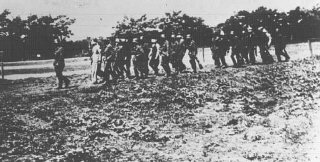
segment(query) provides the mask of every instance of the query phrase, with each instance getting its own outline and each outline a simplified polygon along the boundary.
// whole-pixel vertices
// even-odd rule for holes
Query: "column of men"
[[[281,62],[281,56],[285,57],[285,61],[289,61],[290,57],[285,49],[286,47],[286,37],[282,33],[281,28],[276,28],[275,31],[270,34],[265,28],[261,27],[254,28],[248,27],[238,31],[231,31],[228,33],[224,33],[223,30],[219,30],[214,33],[212,39],[211,47],[210,48],[212,52],[212,57],[215,62],[216,67],[227,67],[225,59],[226,54],[231,50],[231,59],[233,63],[234,67],[240,67],[246,64],[256,64],[257,48],[259,49],[261,58],[263,64],[269,64],[275,62],[269,51],[270,46],[273,40],[276,55],[279,62]]]
[[[190,59],[189,61],[193,72],[197,73],[197,66],[201,69],[203,68],[197,56],[197,45],[193,38],[189,34],[185,38],[181,35],[167,37],[165,34],[161,34],[160,38],[148,40],[142,37],[130,40],[128,39],[124,39],[108,40],[105,49],[101,50],[97,40],[93,40],[92,45],[92,83],[97,83],[97,76],[101,68],[100,64],[103,63],[104,70],[103,73],[100,72],[103,77],[103,82],[108,83],[115,82],[119,79],[128,78],[133,78],[131,75],[131,61],[133,65],[134,76],[136,79],[147,78],[149,74],[149,65],[156,76],[162,75],[159,72],[159,65],[164,70],[167,77],[171,76],[173,73],[172,67],[175,75],[186,70],[186,67],[182,61],[187,51]],[[232,60],[234,67],[240,67],[246,64],[256,64],[257,48],[259,49],[261,58],[263,64],[273,63],[274,59],[269,52],[272,40],[274,43],[275,53],[279,62],[281,62],[281,56],[285,57],[285,61],[289,61],[290,58],[285,49],[286,45],[285,37],[281,34],[284,32],[279,30],[282,28],[276,28],[275,31],[270,34],[265,28],[261,27],[253,28],[249,27],[236,31],[231,31],[225,34],[221,29],[213,34],[210,48],[212,52],[212,57],[215,62],[216,67],[228,67],[225,58],[226,54],[230,51]]]
[[[126,77],[130,79],[133,78],[131,75],[131,61],[134,73],[134,78],[138,79],[147,78],[149,74],[149,65],[156,76],[162,75],[159,72],[159,66],[161,66],[164,71],[166,76],[169,77],[185,71],[186,67],[182,60],[184,57],[186,52],[188,51],[191,66],[194,73],[197,73],[197,64],[200,69],[203,68],[197,56],[197,49],[196,42],[192,39],[191,35],[187,35],[184,39],[182,35],[173,36],[167,36],[162,33],[159,39],[146,39],[143,37],[131,39],[117,39],[113,40],[111,39],[107,40],[105,48],[102,51],[97,39],[92,40],[91,45],[92,46],[91,51],[91,75],[92,83],[94,84],[98,83],[97,79],[99,74],[103,78],[102,82],[109,83],[115,82],[119,79],[123,79]],[[101,63],[105,70],[101,71]]]

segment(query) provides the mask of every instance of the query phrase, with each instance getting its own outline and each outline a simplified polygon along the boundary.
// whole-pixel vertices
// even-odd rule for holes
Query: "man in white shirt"
[[[92,50],[91,63],[91,80],[92,84],[96,84],[97,82],[97,75],[99,64],[101,64],[101,49],[99,44],[98,44],[96,39],[95,39],[91,42],[92,46]]]
[[[158,70],[159,72],[158,68],[159,64],[159,53],[160,45],[158,44],[156,39],[153,39],[151,40],[153,44],[152,45],[149,55],[149,65],[153,70],[155,75],[159,75]]]

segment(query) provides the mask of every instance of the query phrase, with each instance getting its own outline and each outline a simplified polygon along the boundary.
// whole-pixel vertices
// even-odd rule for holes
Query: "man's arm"
[[[269,48],[271,46],[272,38],[270,33],[266,33],[266,35],[268,38],[268,43],[267,44]]]

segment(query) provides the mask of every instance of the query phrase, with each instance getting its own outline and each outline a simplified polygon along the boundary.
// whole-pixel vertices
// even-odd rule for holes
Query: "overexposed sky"
[[[5,9],[9,9],[14,17],[15,16],[19,15],[24,18],[32,14],[42,15],[46,15],[50,14],[54,16],[61,14],[67,15],[71,18],[76,18],[76,23],[71,26],[71,30],[74,32],[73,40],[83,39],[89,36],[92,37],[97,37],[101,36],[105,37],[109,36],[114,30],[111,28],[116,25],[116,22],[122,20],[123,16],[136,17],[146,14],[148,18],[161,17],[163,16],[165,12],[177,11],[181,10],[188,15],[200,17],[204,19],[206,24],[212,26],[225,21],[225,19],[229,17],[239,10],[253,10],[261,6],[282,11],[288,11],[297,7],[298,6],[310,9],[318,3],[320,3],[320,0],[0,0],[0,13]]]

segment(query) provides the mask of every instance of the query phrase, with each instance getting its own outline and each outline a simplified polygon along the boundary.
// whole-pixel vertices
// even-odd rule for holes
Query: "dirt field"
[[[0,85],[0,161],[21,161],[32,160],[45,161],[152,161],[292,161],[320,161],[320,149],[319,145],[320,123],[319,106],[320,102],[320,57],[301,59],[309,55],[308,50],[304,44],[297,44],[288,46],[288,51],[293,61],[268,65],[258,65],[241,68],[214,69],[212,62],[205,60],[205,69],[201,72],[196,74],[186,73],[169,78],[151,76],[144,80],[122,80],[117,84],[109,86],[97,85],[90,85],[88,71],[85,67],[90,66],[85,58],[68,59],[66,73],[71,78],[72,86],[67,89],[58,90],[54,89],[56,81],[50,69],[52,62],[48,61],[41,61],[18,63],[9,63],[7,67],[9,74],[11,67],[12,73],[7,78],[15,79]],[[33,69],[33,73],[21,74],[14,73],[20,71],[18,67],[22,69]],[[205,58],[211,58],[206,49]]]

